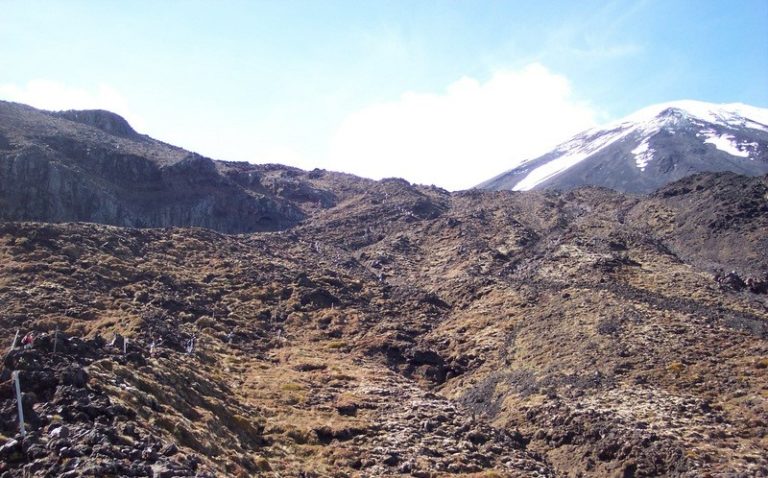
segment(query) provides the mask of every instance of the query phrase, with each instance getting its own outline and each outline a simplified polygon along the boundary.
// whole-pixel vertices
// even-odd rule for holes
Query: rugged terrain
[[[214,161],[136,133],[121,117],[105,111],[48,112],[0,101],[0,343],[7,344],[0,376],[0,476],[478,476],[768,476],[768,178],[725,173],[692,175],[644,196],[629,196],[602,188],[522,192],[469,191],[454,193],[392,179],[377,182],[328,171]],[[20,436],[12,372],[18,370],[27,434]],[[33,344],[12,346],[16,332],[35,334]]]
[[[139,229],[90,224],[9,222],[0,225],[0,341],[9,346],[17,329],[39,335],[32,347],[8,351],[0,377],[0,476],[573,476],[763,476],[768,474],[768,256],[768,180],[725,173],[692,176],[644,197],[630,197],[606,189],[588,188],[566,192],[448,192],[392,180],[376,182],[320,171],[306,172],[274,166],[259,180],[319,194],[317,201],[299,201],[280,196],[305,219],[286,231],[233,235],[193,228]],[[20,439],[10,371],[19,370],[28,435]]]

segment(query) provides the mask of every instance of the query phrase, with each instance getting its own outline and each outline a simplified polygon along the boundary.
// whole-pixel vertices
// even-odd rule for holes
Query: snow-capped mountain
[[[621,191],[641,193],[653,191],[665,184],[695,173],[707,171],[729,171],[752,176],[768,174],[768,110],[737,103],[729,104],[716,104],[685,100],[651,106],[613,123],[582,132],[543,156],[525,161],[516,167],[477,186],[478,188],[495,190],[568,189],[588,185],[602,186]]]

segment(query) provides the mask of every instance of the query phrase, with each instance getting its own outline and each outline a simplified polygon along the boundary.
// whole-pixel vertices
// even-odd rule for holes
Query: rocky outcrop
[[[74,121],[97,128],[111,135],[134,139],[140,139],[141,135],[135,131],[125,119],[119,115],[105,110],[70,110],[51,113],[55,116]]]

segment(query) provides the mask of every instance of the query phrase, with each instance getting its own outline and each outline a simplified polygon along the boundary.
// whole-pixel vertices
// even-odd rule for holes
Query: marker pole
[[[15,383],[15,389],[17,401],[18,414],[19,420],[19,427],[22,438],[25,437],[26,432],[25,431],[21,392],[19,378],[19,371],[14,371],[12,375]]]
[[[14,350],[16,348],[17,340],[19,335],[19,331],[17,328],[10,350]]]

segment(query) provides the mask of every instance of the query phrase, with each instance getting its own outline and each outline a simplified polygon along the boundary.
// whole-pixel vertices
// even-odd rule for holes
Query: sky
[[[283,164],[348,172],[375,179],[395,176],[452,190],[469,188],[546,151],[584,129],[617,119],[652,104],[683,99],[768,107],[768,0],[508,1],[409,0],[347,1],[271,1],[117,0],[69,1],[0,0],[0,98],[50,110],[100,108],[118,112],[142,133],[215,159]]]

